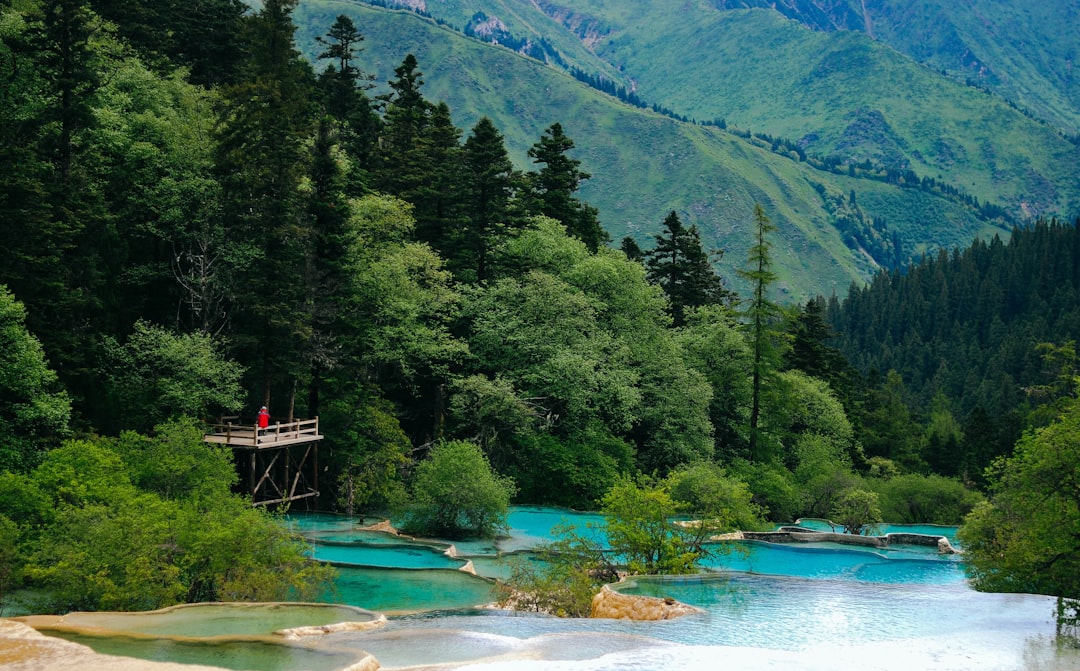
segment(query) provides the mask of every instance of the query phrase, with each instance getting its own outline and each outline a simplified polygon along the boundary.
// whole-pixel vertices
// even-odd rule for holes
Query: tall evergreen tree
[[[589,179],[590,175],[580,169],[580,161],[569,156],[568,152],[574,148],[574,142],[564,134],[561,123],[554,123],[545,132],[539,141],[528,150],[528,155],[534,162],[543,166],[538,172],[530,175],[529,185],[531,198],[537,202],[539,213],[562,222],[572,236],[582,240],[594,254],[599,246],[611,240],[599,222],[596,210],[576,199],[575,194],[583,180]]]
[[[94,10],[117,25],[120,34],[139,54],[142,59],[162,72],[167,72],[180,65],[189,68],[189,81],[207,87],[230,83],[245,54],[244,38],[242,34],[247,5],[241,0],[201,0],[194,2],[179,0],[91,0]]]
[[[344,177],[332,122],[325,116],[319,123],[314,145],[310,175],[310,218],[312,229],[312,243],[309,247],[311,288],[310,304],[311,314],[311,372],[307,408],[309,415],[318,416],[321,386],[324,375],[338,364],[338,356],[341,346],[339,339],[343,326],[341,316],[347,309],[351,292],[349,253],[353,238],[349,220],[351,213],[344,191]]]
[[[446,259],[455,257],[463,242],[465,221],[464,204],[465,197],[464,168],[464,155],[460,140],[462,131],[453,125],[449,107],[441,102],[432,109],[431,122],[419,143],[424,155],[424,163],[427,168],[427,178],[417,185],[412,194],[416,223],[415,238],[430,245]]]
[[[15,38],[13,56],[27,55],[34,73],[29,80],[12,71],[17,82],[28,85],[24,101],[30,104],[14,121],[19,137],[9,156],[27,159],[26,166],[13,166],[22,179],[13,176],[17,207],[30,216],[26,228],[7,239],[15,242],[16,273],[25,274],[11,284],[29,309],[28,326],[37,333],[66,386],[76,397],[85,398],[93,387],[94,344],[104,316],[105,285],[115,279],[112,262],[119,256],[114,246],[113,222],[105,206],[101,185],[95,183],[86,138],[95,125],[94,109],[103,80],[116,67],[119,45],[108,35],[107,27],[84,0],[47,0],[27,14],[27,28],[22,40]],[[24,198],[40,196],[45,207],[29,204]],[[43,273],[35,277],[24,273]]]
[[[726,302],[732,294],[723,287],[723,281],[713,268],[708,255],[702,245],[696,226],[684,227],[677,214],[672,210],[663,222],[663,232],[656,236],[655,248],[644,253],[648,278],[662,288],[669,298],[670,310],[675,326],[683,326],[687,309]]]
[[[801,308],[790,325],[791,347],[787,357],[787,362],[790,367],[803,371],[809,375],[829,381],[840,365],[843,355],[835,348],[826,343],[836,336],[824,318],[824,298],[818,297],[808,300]]]
[[[371,78],[354,65],[354,60],[360,49],[358,45],[364,38],[350,18],[344,15],[339,15],[325,37],[316,38],[325,48],[318,58],[333,61],[319,77],[318,83],[325,111],[337,124],[338,141],[351,158],[351,173],[348,185],[350,193],[358,195],[364,192],[370,179],[369,173],[372,168],[373,153],[381,123],[365,91],[371,88]]]
[[[489,279],[492,269],[491,253],[498,241],[507,236],[516,226],[511,208],[516,176],[504,144],[503,137],[489,118],[483,117],[473,128],[464,145],[466,230],[455,269],[480,282]]]
[[[749,444],[751,457],[756,460],[764,460],[771,456],[759,429],[761,421],[762,396],[771,379],[778,369],[782,358],[782,338],[779,330],[783,309],[768,296],[768,291],[777,278],[772,269],[771,244],[767,236],[776,230],[759,203],[754,211],[755,238],[748,257],[748,267],[737,272],[751,284],[751,295],[743,314],[747,324],[748,336],[752,354],[751,389],[751,404],[749,418]]]
[[[358,68],[353,65],[353,60],[360,49],[358,45],[364,38],[353,22],[351,18],[343,14],[338,16],[325,37],[316,37],[316,41],[325,46],[325,50],[319,54],[318,59],[331,59],[336,61],[336,73],[344,79],[353,82],[360,78],[361,74]]]
[[[620,243],[620,248],[630,261],[644,262],[645,256],[644,251],[633,237],[629,236],[625,236]]]
[[[397,196],[414,203],[415,191],[425,182],[428,172],[422,141],[431,120],[433,105],[424,98],[420,90],[423,84],[422,76],[415,55],[408,54],[400,66],[395,69],[395,80],[389,82],[391,93],[381,98],[386,106],[383,122],[383,129],[376,155],[377,172],[373,181],[377,190]]]
[[[0,60],[4,65],[0,70],[0,238],[5,241],[5,262],[0,264],[0,284],[6,285],[30,309],[29,328],[50,340],[54,336],[43,328],[49,321],[46,305],[66,293],[63,256],[75,242],[77,230],[72,223],[55,219],[49,190],[56,181],[56,167],[39,142],[47,131],[47,119],[33,112],[48,91],[54,87],[45,68],[39,65],[39,52],[42,48],[43,27],[39,18],[23,30],[9,30],[0,41]]]
[[[267,0],[250,21],[251,57],[244,67],[245,80],[225,91],[226,104],[221,117],[218,167],[225,187],[226,218],[234,256],[231,283],[233,306],[232,342],[238,350],[238,358],[249,367],[262,404],[269,404],[273,391],[289,399],[289,413],[296,388],[298,371],[308,370],[311,342],[309,280],[306,264],[311,237],[309,213],[301,188],[307,172],[309,143],[314,131],[314,111],[311,102],[314,80],[310,67],[302,60],[294,45],[295,27],[290,16],[297,0]],[[279,403],[274,413],[285,416],[286,408]]]

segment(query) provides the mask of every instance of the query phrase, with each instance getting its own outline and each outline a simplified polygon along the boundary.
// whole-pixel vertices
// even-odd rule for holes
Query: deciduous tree
[[[1074,599],[1080,598],[1080,425],[1080,404],[1074,401],[1068,405],[1056,421],[1049,425],[1026,433],[1016,445],[1014,453],[995,462],[991,471],[990,501],[978,505],[966,519],[960,533],[969,574],[976,588],[981,590],[1049,594]]]
[[[41,344],[26,328],[26,315],[24,307],[0,284],[0,471],[26,472],[38,464],[47,450],[66,434],[72,406],[67,395],[60,387],[56,373],[48,366]]]
[[[240,382],[243,372],[239,364],[225,357],[223,344],[204,332],[178,333],[139,320],[125,343],[121,343],[108,336],[103,343],[105,392],[110,401],[111,413],[101,421],[110,420],[102,427],[115,432],[123,428],[145,431],[166,420],[184,417],[208,419],[222,413],[235,413],[241,409],[244,396]]]

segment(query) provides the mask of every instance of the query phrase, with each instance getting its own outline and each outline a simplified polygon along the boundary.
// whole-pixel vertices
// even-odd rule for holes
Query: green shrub
[[[505,527],[510,500],[516,491],[513,481],[494,472],[482,450],[475,444],[464,441],[451,441],[436,445],[430,452],[428,459],[418,464],[412,490],[412,498],[403,527],[406,532],[443,538],[488,537]]]
[[[869,479],[866,484],[879,495],[884,520],[895,523],[922,523],[952,525],[960,524],[965,517],[983,497],[978,492],[970,490],[957,480],[938,475],[905,474],[887,479]]]

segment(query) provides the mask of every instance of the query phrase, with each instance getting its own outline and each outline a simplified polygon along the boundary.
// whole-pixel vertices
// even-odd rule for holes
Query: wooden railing
[[[274,443],[284,441],[291,441],[308,437],[313,438],[319,435],[318,426],[318,417],[314,419],[306,420],[299,420],[285,424],[276,424],[265,428],[257,429],[257,444]]]
[[[206,438],[207,442],[223,443],[236,446],[258,447],[310,441],[320,439],[318,423],[318,417],[312,419],[298,420],[286,423],[277,423],[260,429],[256,424],[246,425],[228,421],[210,425]]]

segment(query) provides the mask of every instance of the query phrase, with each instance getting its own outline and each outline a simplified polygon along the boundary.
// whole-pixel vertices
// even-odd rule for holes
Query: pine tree
[[[311,377],[308,395],[307,411],[312,416],[319,415],[320,389],[324,374],[337,366],[342,326],[341,316],[347,309],[351,292],[349,255],[352,239],[349,222],[350,210],[344,192],[344,176],[340,164],[333,124],[325,117],[320,121],[315,141],[310,176],[311,187],[309,205],[313,240],[310,246],[311,298]]]
[[[590,175],[580,169],[580,160],[569,158],[568,153],[576,145],[564,133],[560,123],[554,123],[545,132],[539,141],[527,151],[533,162],[544,166],[537,172],[530,175],[529,183],[531,199],[536,201],[539,213],[562,222],[571,235],[583,241],[592,253],[611,239],[600,224],[596,210],[578,200],[574,196],[583,180],[589,179]]]
[[[25,160],[7,180],[15,189],[13,205],[31,218],[4,223],[26,229],[14,231],[7,244],[14,243],[15,269],[20,275],[12,285],[28,308],[28,327],[42,335],[42,343],[70,392],[79,399],[88,396],[94,384],[93,346],[104,319],[103,302],[109,298],[104,285],[116,279],[114,238],[111,217],[94,182],[85,139],[95,126],[94,109],[104,78],[117,63],[109,49],[118,47],[104,24],[85,0],[49,0],[27,15],[27,31],[12,42],[16,66],[24,53],[34,73],[16,79],[16,93],[20,83],[26,85],[24,101],[30,105],[15,117],[16,143],[5,151],[11,159]],[[28,203],[27,197],[42,198],[39,204]]]
[[[366,191],[373,159],[373,154],[381,123],[365,91],[371,87],[371,77],[363,73],[353,63],[363,37],[350,18],[340,14],[325,37],[315,38],[327,48],[318,57],[334,61],[319,77],[318,82],[324,109],[337,125],[338,142],[352,159],[348,188],[351,195],[360,195]]]
[[[228,89],[220,126],[218,166],[225,190],[226,218],[233,258],[230,286],[233,303],[232,341],[260,391],[262,405],[268,403],[274,390],[291,399],[295,392],[297,371],[307,370],[311,344],[310,279],[306,263],[311,242],[311,225],[306,201],[301,191],[309,163],[308,145],[314,132],[315,111],[311,103],[314,81],[310,68],[301,58],[294,45],[295,27],[290,17],[297,0],[267,0],[250,21],[252,54],[244,69],[246,80]]]
[[[424,155],[424,164],[427,168],[427,176],[413,191],[411,197],[416,223],[415,238],[430,245],[445,258],[453,258],[461,244],[465,219],[464,209],[465,189],[464,179],[465,171],[463,149],[460,140],[462,131],[453,125],[449,107],[444,103],[440,103],[432,110],[431,121],[420,142],[420,147]]]
[[[788,366],[827,381],[843,400],[844,392],[855,384],[855,372],[841,351],[829,343],[836,338],[836,334],[825,317],[827,307],[825,299],[821,296],[807,300],[790,324],[788,335],[791,346],[786,358]]]
[[[644,262],[645,257],[645,253],[635,239],[630,236],[625,236],[620,243],[620,250],[626,255],[629,260],[640,262]]]
[[[140,58],[162,73],[171,72],[177,65],[189,68],[189,82],[207,87],[229,83],[244,57],[243,29],[244,15],[248,8],[242,0],[201,0],[194,2],[179,0],[91,0],[94,10],[117,25],[119,33],[139,54]]]
[[[489,279],[491,272],[491,253],[497,243],[517,227],[511,208],[516,176],[504,144],[503,137],[488,117],[483,117],[474,127],[464,146],[466,233],[460,245],[460,255],[456,260],[459,269],[479,282]]]
[[[316,37],[316,41],[325,46],[325,50],[319,54],[318,59],[331,59],[337,62],[336,71],[339,76],[349,81],[354,82],[360,78],[360,70],[353,65],[353,60],[359,50],[358,45],[364,38],[351,19],[343,14],[338,16],[325,37]]]
[[[662,223],[664,232],[656,236],[656,246],[644,254],[648,279],[662,287],[669,299],[670,311],[675,327],[684,325],[686,308],[725,303],[732,295],[723,287],[723,281],[713,268],[708,255],[702,246],[696,226],[685,228],[676,213],[672,210]]]
[[[423,84],[416,57],[409,53],[395,72],[396,79],[388,83],[393,93],[381,98],[387,106],[383,121],[383,130],[376,155],[374,183],[377,190],[397,196],[409,202],[413,202],[416,189],[423,185],[428,174],[427,158],[422,143],[424,135],[430,124],[434,106],[424,99],[420,89]]]
[[[765,460],[770,456],[760,433],[762,397],[765,389],[778,368],[782,357],[782,337],[779,331],[782,309],[768,297],[768,290],[778,277],[772,270],[771,245],[767,236],[776,229],[758,203],[754,212],[755,232],[754,245],[749,249],[748,268],[737,272],[751,284],[751,296],[743,313],[747,326],[753,364],[751,374],[751,406],[749,420],[749,442],[751,457],[756,460]]]

